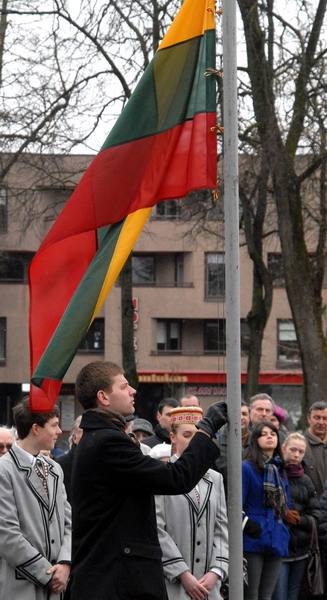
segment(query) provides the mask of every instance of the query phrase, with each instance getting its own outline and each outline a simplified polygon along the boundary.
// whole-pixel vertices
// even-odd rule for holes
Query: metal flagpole
[[[223,10],[223,87],[224,161],[224,191],[225,237],[226,291],[226,337],[227,355],[226,359],[227,381],[227,395],[229,422],[228,433],[228,504],[229,526],[229,600],[243,600],[243,554],[242,531],[242,483],[241,460],[241,429],[240,416],[241,394],[240,333],[240,294],[239,259],[239,207],[238,184],[238,121],[237,98],[237,71],[236,48],[237,43],[236,22],[236,0],[225,0]]]

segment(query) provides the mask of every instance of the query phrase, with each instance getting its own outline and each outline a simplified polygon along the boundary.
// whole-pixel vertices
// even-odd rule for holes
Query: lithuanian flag
[[[214,189],[216,185],[216,95],[214,78],[206,75],[208,69],[215,67],[215,33],[214,0],[185,0],[180,10],[122,113],[98,154],[89,167],[40,247],[31,264],[29,275],[30,297],[30,345],[32,378],[31,395],[31,408],[37,411],[47,411],[54,406],[64,376],[82,339],[101,307],[109,291],[119,274],[151,212],[151,207],[162,201],[179,198],[196,189]]]

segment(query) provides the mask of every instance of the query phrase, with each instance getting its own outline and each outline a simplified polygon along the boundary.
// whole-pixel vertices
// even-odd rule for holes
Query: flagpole
[[[229,422],[228,435],[228,504],[229,526],[229,600],[243,600],[243,551],[242,528],[242,482],[241,459],[241,425],[240,420],[241,386],[240,339],[240,295],[239,250],[239,206],[238,183],[238,121],[237,98],[237,58],[236,47],[237,43],[236,22],[236,0],[228,0],[224,2],[223,17],[223,71],[224,75],[223,86],[224,148],[224,192],[225,238],[226,288],[226,331],[227,353],[226,360],[227,382],[227,395]]]

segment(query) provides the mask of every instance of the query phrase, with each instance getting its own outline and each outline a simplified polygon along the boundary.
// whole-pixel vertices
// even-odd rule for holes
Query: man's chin
[[[125,416],[125,418],[130,416],[134,414],[135,412],[135,408],[133,407],[131,407],[125,410],[125,411],[120,413],[124,418]]]

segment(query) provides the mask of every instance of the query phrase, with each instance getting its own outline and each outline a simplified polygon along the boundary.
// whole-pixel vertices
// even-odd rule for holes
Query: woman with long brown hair
[[[288,509],[289,495],[287,479],[284,470],[277,430],[269,421],[263,421],[254,427],[251,434],[249,446],[249,458],[243,462],[242,468],[243,480],[243,509],[248,522],[247,530],[251,529],[252,535],[244,534],[244,552],[248,565],[248,587],[246,593],[246,600],[271,600],[282,563],[282,558],[288,555],[289,533],[283,519]]]

